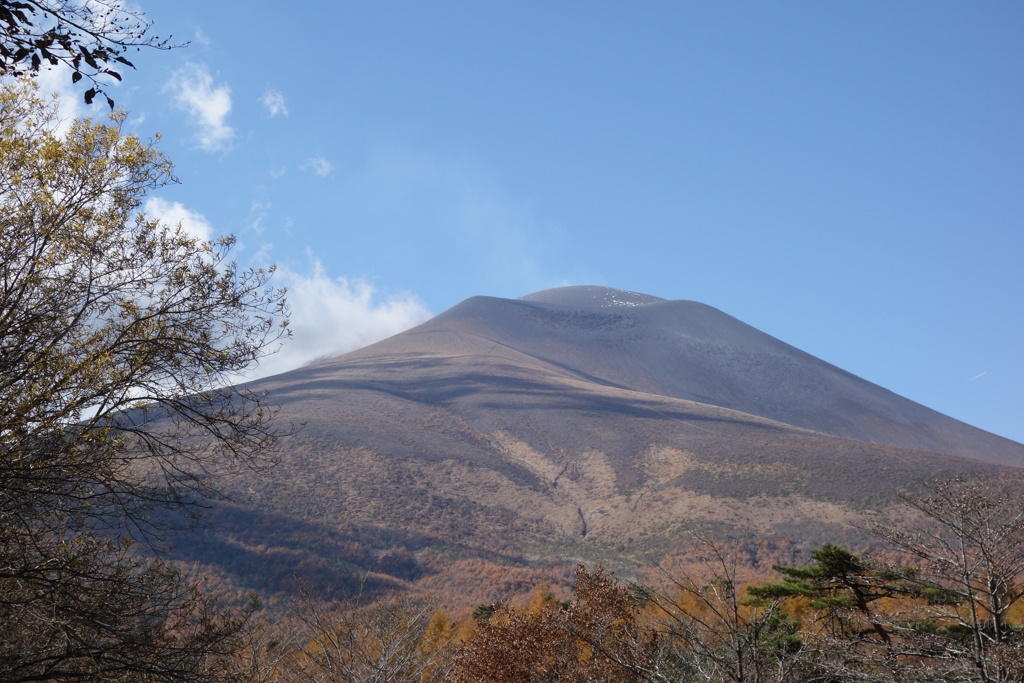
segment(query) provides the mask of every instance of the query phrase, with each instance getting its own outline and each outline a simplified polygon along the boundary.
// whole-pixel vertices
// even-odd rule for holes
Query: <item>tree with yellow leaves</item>
[[[138,213],[145,193],[174,181],[170,162],[152,146],[122,131],[123,114],[113,114],[108,121],[76,121],[61,133],[55,102],[42,99],[31,83],[21,82],[0,89],[0,596],[0,681],[139,675],[151,680],[217,680],[211,664],[238,623],[213,613],[207,600],[166,564],[141,558],[133,544],[159,545],[171,518],[159,510],[188,511],[194,503],[217,493],[216,472],[237,467],[263,468],[277,435],[263,397],[230,385],[287,334],[283,293],[268,286],[269,271],[239,269],[227,256],[233,240],[206,241]]]

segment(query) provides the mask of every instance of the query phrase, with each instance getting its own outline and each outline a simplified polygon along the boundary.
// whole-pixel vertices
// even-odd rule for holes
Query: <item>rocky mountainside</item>
[[[582,557],[642,563],[671,552],[684,528],[698,522],[767,539],[843,540],[851,523],[891,507],[894,489],[924,478],[969,471],[986,477],[1024,467],[1024,446],[958,422],[836,368],[705,305],[597,287],[570,287],[539,292],[516,300],[473,297],[420,326],[364,349],[255,383],[282,406],[282,419],[306,423],[282,448],[280,465],[269,477],[239,477],[233,484],[244,503],[218,511],[203,543],[182,546],[184,557],[208,561],[215,547],[227,572],[258,574],[271,554],[284,572],[316,565],[334,577],[359,568],[400,583],[427,588],[477,562],[506,567],[562,566]]]

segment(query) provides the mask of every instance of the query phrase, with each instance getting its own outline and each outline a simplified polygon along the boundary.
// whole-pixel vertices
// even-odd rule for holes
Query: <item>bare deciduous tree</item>
[[[660,630],[667,636],[677,668],[686,673],[682,680],[725,681],[733,683],[779,683],[799,680],[798,661],[793,655],[800,649],[801,640],[797,635],[797,624],[780,609],[782,599],[768,598],[753,603],[743,599],[737,580],[737,555],[707,533],[695,530],[690,555],[700,568],[693,570],[674,568],[662,572],[676,594],[651,591],[649,597],[660,613]]]
[[[898,524],[875,525],[872,531],[892,545],[919,558],[922,564],[916,579],[924,589],[954,597],[962,606],[958,609],[934,609],[930,618],[918,621],[916,629],[930,639],[932,649],[940,647],[942,656],[969,660],[980,681],[1008,681],[1007,663],[1014,659],[1006,654],[1013,649],[1019,650],[1020,634],[1005,623],[1008,611],[1024,597],[1024,506],[1019,489],[1002,488],[1000,484],[957,477],[952,479],[924,483],[925,495],[900,494],[901,499],[919,515],[915,520]],[[1015,675],[1019,678],[1024,672],[1018,661]]]
[[[284,680],[299,683],[440,683],[448,676],[454,624],[438,612],[433,602],[408,598],[392,598],[361,606],[351,601],[325,601],[307,591],[290,608],[291,617],[282,628],[272,629],[274,648],[264,647],[264,654],[258,661],[275,663],[270,676],[263,680]]]

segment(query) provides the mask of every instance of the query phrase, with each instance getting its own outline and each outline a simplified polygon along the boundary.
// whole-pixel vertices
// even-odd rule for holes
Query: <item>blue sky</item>
[[[137,68],[113,94],[140,136],[162,135],[161,147],[176,163],[181,185],[155,192],[149,210],[214,234],[235,233],[241,263],[277,263],[293,293],[296,340],[265,367],[273,372],[392,334],[475,294],[511,297],[565,284],[598,284],[710,304],[778,338],[918,402],[1006,437],[1024,442],[1024,39],[1024,3],[1015,2],[429,2],[139,2],[159,35],[191,42],[184,49],[136,54]]]

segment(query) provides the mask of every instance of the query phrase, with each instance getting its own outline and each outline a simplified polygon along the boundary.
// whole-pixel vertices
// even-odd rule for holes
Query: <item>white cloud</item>
[[[261,96],[259,101],[265,106],[271,117],[279,115],[288,116],[288,111],[284,96],[280,91],[269,89]]]
[[[176,107],[188,113],[198,127],[197,139],[201,148],[206,151],[217,151],[226,149],[234,135],[234,129],[227,125],[226,120],[231,108],[230,88],[223,84],[215,86],[212,77],[205,66],[192,63],[188,63],[175,73],[165,86],[164,90],[172,93]]]
[[[328,161],[325,158],[317,156],[309,159],[307,161],[302,167],[304,169],[311,169],[318,176],[325,176],[331,173],[333,169],[333,165]]]
[[[328,277],[319,262],[314,262],[312,273],[307,275],[280,268],[274,278],[275,285],[288,287],[287,298],[291,309],[290,324],[293,336],[278,352],[262,360],[253,377],[264,377],[294,369],[318,360],[348,352],[401,332],[425,321],[432,315],[415,296],[408,293],[384,298],[369,284],[363,281]]]
[[[169,202],[160,198],[148,198],[143,208],[145,214],[151,218],[155,218],[172,225],[180,225],[183,230],[200,239],[207,241],[211,239],[212,233],[212,228],[205,217],[184,207],[180,202]]]

